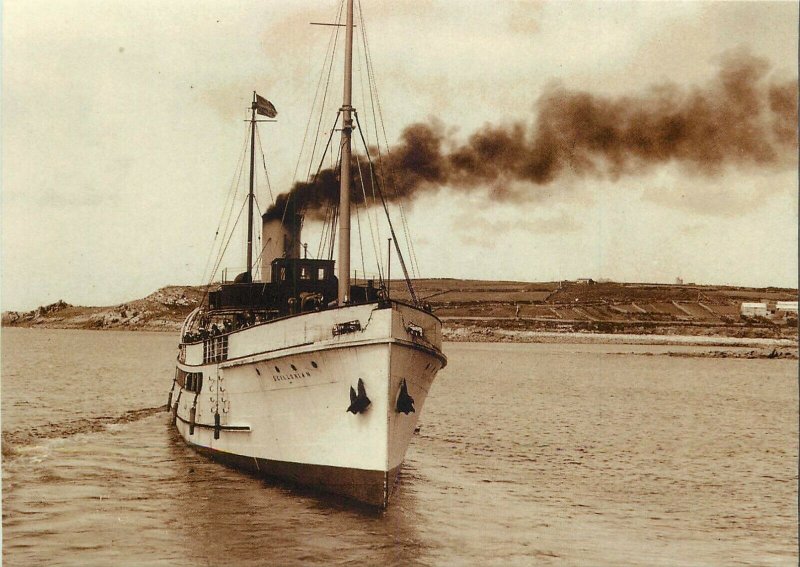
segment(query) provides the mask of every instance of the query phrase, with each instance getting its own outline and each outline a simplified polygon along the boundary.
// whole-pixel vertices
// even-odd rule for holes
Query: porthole
[[[312,361],[311,360],[311,364],[313,368],[318,368],[318,366],[316,362]]]
[[[290,365],[293,371],[297,371],[296,365],[292,364]]]
[[[280,371],[279,367],[275,366],[275,371],[278,373],[280,373]]]

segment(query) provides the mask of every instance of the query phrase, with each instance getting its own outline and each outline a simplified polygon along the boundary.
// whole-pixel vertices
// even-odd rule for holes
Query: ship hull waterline
[[[342,497],[349,501],[377,508],[386,508],[396,482],[400,466],[388,471],[375,471],[276,461],[233,454],[195,445],[190,443],[190,447],[202,455],[227,466],[256,476],[321,493]]]

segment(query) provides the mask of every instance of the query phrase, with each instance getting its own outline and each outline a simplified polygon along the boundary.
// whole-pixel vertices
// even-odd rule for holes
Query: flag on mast
[[[272,103],[266,99],[257,94],[256,95],[256,100],[254,104],[257,113],[261,115],[267,116],[269,118],[273,118],[277,116],[277,111]]]

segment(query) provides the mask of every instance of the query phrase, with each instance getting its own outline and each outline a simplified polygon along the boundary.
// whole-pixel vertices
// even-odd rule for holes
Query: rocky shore
[[[169,286],[160,289],[144,298],[115,306],[97,307],[75,306],[61,300],[26,312],[10,311],[2,313],[2,326],[12,327],[83,329],[112,330],[158,331],[177,332],[186,316],[202,301],[204,289],[190,286]]]

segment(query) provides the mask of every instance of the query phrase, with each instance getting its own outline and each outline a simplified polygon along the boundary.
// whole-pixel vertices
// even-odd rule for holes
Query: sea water
[[[435,380],[401,473],[400,484],[387,512],[378,512],[241,473],[208,460],[186,447],[171,427],[163,409],[174,370],[177,338],[171,334],[54,330],[4,329],[2,333],[3,523],[3,565],[333,565],[797,565],[798,390],[796,361],[663,357],[665,351],[692,352],[692,347],[544,344],[445,344],[450,363]]]

